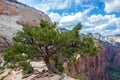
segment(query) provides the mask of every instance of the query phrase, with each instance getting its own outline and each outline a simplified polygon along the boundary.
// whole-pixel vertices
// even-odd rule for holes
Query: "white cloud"
[[[81,4],[83,1],[84,0],[75,0],[76,4]]]
[[[44,1],[44,0],[43,1],[33,6],[34,7],[37,9],[42,11],[46,13],[50,10],[58,10],[65,9],[71,7],[72,0],[48,0]]]
[[[116,34],[120,32],[120,18],[115,17],[115,15],[106,15],[104,16],[100,14],[98,15],[93,15],[89,17],[87,17],[87,21],[83,21],[83,23],[85,27],[86,28],[84,28],[86,32],[89,31],[89,32],[100,33],[105,35],[110,34]]]
[[[68,29],[69,28],[70,29],[75,25],[80,22],[84,21],[86,19],[85,14],[86,16],[87,12],[88,14],[91,9],[86,9],[85,11],[81,12],[74,13],[68,14],[62,13],[64,14],[60,15],[57,13],[50,13],[49,16],[52,20],[54,22],[58,22],[59,23],[58,26],[61,27],[66,27]],[[58,17],[58,18],[57,19],[57,17]]]
[[[61,16],[57,13],[55,13],[51,12],[49,15],[49,16],[52,20],[52,22],[58,22],[60,20]]]
[[[76,4],[79,4],[77,5],[84,3],[82,2],[87,2],[91,0],[75,0]],[[94,0],[92,0],[92,1],[93,1]]]
[[[33,0],[18,0],[18,1],[31,6],[46,13],[47,15],[49,11],[52,10],[56,10],[67,9],[73,7],[72,4],[78,5],[79,4],[80,4],[79,7],[80,9],[80,6],[83,7],[85,7],[91,9],[96,8],[92,5],[85,4],[84,6],[82,3],[85,2],[89,1],[87,0],[35,0],[37,1]]]
[[[105,3],[105,8],[104,9],[107,13],[114,12],[120,12],[120,0],[103,0],[101,1]]]
[[[77,4],[81,4],[81,6],[84,1],[89,1],[91,0],[40,0],[40,2],[38,4],[34,5],[33,6],[31,2],[36,1],[34,0],[17,0],[27,4],[31,4],[31,5],[39,10],[43,11],[44,12],[49,15],[49,16],[53,22],[57,22],[59,27],[64,27],[68,29],[74,28],[73,27],[73,26],[80,22],[84,25],[83,26],[82,32],[86,33],[87,32],[100,33],[105,35],[110,34],[115,34],[120,33],[120,17],[117,18],[115,15],[103,15],[105,16],[101,15],[102,14],[88,16],[87,14],[92,10],[96,7],[95,6],[89,5],[84,5],[81,7],[85,7],[89,9],[85,9],[83,12],[71,13],[63,13],[61,16],[59,13],[47,12],[50,10],[55,10],[66,9],[70,7],[72,7],[71,4],[74,1],[75,1],[75,5]],[[102,0],[105,4],[105,10],[107,13],[114,12],[120,12],[120,0]]]
[[[74,14],[62,15],[60,15],[56,13],[54,13],[56,14],[52,13],[49,15],[53,21],[57,21],[59,23],[58,26],[59,27],[63,27],[68,29],[72,29],[77,23],[81,22],[83,25],[82,32],[84,33],[89,32],[96,33],[100,33],[104,35],[111,34],[119,34],[120,32],[120,18],[118,18],[114,15],[104,15],[104,16],[100,14],[96,15],[92,15],[88,17],[86,12],[86,10],[83,12],[78,12]],[[58,18],[55,17],[59,16],[58,17]]]
[[[55,10],[66,9],[70,7],[71,7],[72,1],[74,0],[36,0],[38,1],[32,0],[18,0],[18,1],[31,6],[46,13],[50,10]],[[34,3],[35,1],[35,5]],[[37,3],[36,4],[36,2],[37,2]]]
[[[42,11],[47,14],[50,9],[50,8],[51,7],[46,4],[36,4],[38,5],[34,5],[33,7],[41,11]]]

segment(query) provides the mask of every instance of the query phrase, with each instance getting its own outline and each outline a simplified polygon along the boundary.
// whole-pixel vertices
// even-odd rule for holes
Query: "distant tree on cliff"
[[[18,32],[14,38],[13,39],[13,46],[10,48],[6,49],[3,55],[6,65],[13,68],[17,68],[19,67],[23,69],[28,69],[26,68],[31,66],[25,65],[25,63],[26,63],[36,59],[40,60],[42,58],[47,66],[49,70],[50,71],[55,73],[62,74],[58,71],[62,70],[60,66],[64,64],[60,62],[59,56],[65,57],[64,58],[69,65],[75,61],[78,54],[82,56],[85,54],[94,55],[96,55],[97,54],[99,50],[98,46],[95,46],[95,44],[92,38],[85,36],[83,37],[79,35],[79,31],[82,27],[82,25],[80,23],[75,26],[72,30],[69,30],[65,32],[62,32],[57,29],[55,24],[49,24],[49,23],[45,21],[41,21],[40,26],[40,27],[33,27],[27,26],[28,27],[23,27],[23,30]],[[53,64],[51,61],[51,60],[55,62]],[[22,66],[25,66],[25,68],[22,68]]]

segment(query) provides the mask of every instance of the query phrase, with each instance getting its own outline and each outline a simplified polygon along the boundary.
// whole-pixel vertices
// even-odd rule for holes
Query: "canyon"
[[[75,65],[71,67],[71,70],[70,70],[72,74],[80,73],[84,73],[89,79],[90,80],[116,80],[120,79],[119,75],[120,73],[120,68],[119,70],[120,64],[120,36],[118,35],[109,35],[104,38],[103,37],[101,34],[95,33],[96,34],[92,34],[88,35],[91,36],[94,38],[95,42],[99,43],[103,48],[102,51],[95,56],[92,56],[86,55],[82,57],[78,58],[78,59],[75,63]],[[39,26],[40,21],[43,20],[47,21],[51,23],[52,23],[49,17],[41,11],[39,11],[33,8],[19,2],[15,0],[0,0],[0,51],[1,55],[4,50],[12,45],[12,37],[16,35],[15,34],[23,28],[23,26]],[[64,32],[67,29],[63,29]],[[1,61],[0,59],[0,63],[1,65]]]
[[[94,34],[87,34],[92,37],[94,38],[92,39],[96,40],[94,41],[100,44],[98,45],[101,45],[103,49],[102,50],[102,51],[95,56],[92,56],[86,55],[78,59],[78,60],[75,64],[71,69],[71,71],[73,74],[80,73],[84,73],[89,79],[90,80],[119,80],[120,78],[119,76],[120,72],[120,68],[119,70],[120,66],[120,45],[117,44],[120,44],[119,39],[120,39],[120,35],[119,37],[118,35],[116,40],[116,35],[108,35],[106,38],[106,39],[101,38],[104,37],[100,34],[96,33]],[[111,39],[115,39],[112,41],[111,43]]]

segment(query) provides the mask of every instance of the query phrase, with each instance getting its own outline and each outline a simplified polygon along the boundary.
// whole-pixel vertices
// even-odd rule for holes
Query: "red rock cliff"
[[[105,59],[104,51],[101,52],[101,53],[96,56],[92,56],[94,57],[86,55],[83,57],[78,59],[74,66],[72,67],[71,72],[72,74],[79,73],[83,73],[87,76],[89,80],[104,80],[105,76],[105,72],[104,71],[106,66]]]
[[[72,74],[79,73],[83,73],[87,76],[89,80],[108,80],[111,78],[109,77],[114,73],[110,72],[111,75],[110,75],[107,73],[109,72],[106,72],[107,67],[112,67],[112,68],[117,70],[117,67],[120,66],[120,47],[117,47],[113,45],[108,43],[109,42],[104,42],[100,43],[102,44],[104,49],[102,50],[103,51],[96,56],[92,56],[94,57],[86,55],[85,56],[78,59],[74,66],[72,66],[71,71]],[[107,76],[105,75],[109,75]],[[117,77],[116,79],[118,79]]]
[[[11,5],[7,5],[6,2],[6,0],[0,0],[0,14],[13,15],[17,15],[18,13],[18,12],[15,6]],[[15,1],[16,1],[17,0],[15,0]]]

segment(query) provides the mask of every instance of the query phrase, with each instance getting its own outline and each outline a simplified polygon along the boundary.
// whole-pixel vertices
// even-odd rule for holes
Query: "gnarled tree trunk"
[[[63,76],[63,74],[56,69],[55,66],[50,63],[50,57],[45,57],[44,60],[47,67],[49,71],[57,74]]]

